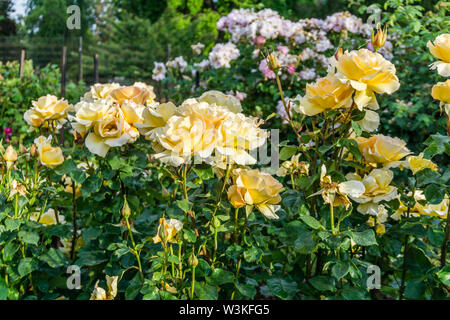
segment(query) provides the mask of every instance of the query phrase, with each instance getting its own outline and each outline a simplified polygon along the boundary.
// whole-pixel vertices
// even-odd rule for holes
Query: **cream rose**
[[[236,169],[232,171],[233,185],[228,190],[228,197],[232,205],[237,208],[242,207],[246,205],[255,206],[263,215],[269,219],[279,219],[275,212],[281,207],[277,204],[281,201],[280,191],[283,189],[283,185],[273,178],[270,174],[261,172],[255,169]]]
[[[234,113],[238,113],[242,112],[242,107],[240,102],[235,96],[225,94],[219,91],[212,90],[204,93],[197,99],[200,102],[206,102],[209,104],[216,104],[217,106],[221,106],[226,108]]]
[[[441,61],[434,62],[430,66],[432,70],[437,69],[439,75],[446,77],[450,77],[450,34],[442,34],[436,37],[436,39],[432,42],[430,41],[426,44],[433,56]]]
[[[48,121],[54,121],[57,123],[51,123],[58,128],[64,123],[68,113],[73,107],[69,105],[67,101],[63,99],[59,100],[56,96],[50,95],[46,96],[41,97],[36,101],[32,101],[32,108],[26,111],[24,115],[24,119],[30,126],[37,127],[41,126],[45,123],[46,126],[48,126]]]
[[[91,87],[89,92],[85,94],[84,98],[83,99],[84,101],[91,102],[104,99],[111,99],[110,94],[112,91],[121,87],[119,83],[103,84],[98,83],[91,86]]]
[[[367,139],[362,137],[355,138],[358,144],[359,149],[367,162],[372,163],[391,164],[400,160],[411,153],[406,146],[406,142],[400,139],[379,134]]]
[[[160,104],[155,104],[151,106],[145,108],[142,113],[142,121],[133,124],[138,128],[140,133],[146,137],[146,139],[152,139],[152,135],[153,131],[157,128],[164,127],[169,119],[176,114],[176,106],[171,102]]]
[[[299,106],[295,105],[294,110],[300,113],[311,116],[321,113],[327,110],[341,108],[350,108],[353,102],[352,97],[354,90],[349,84],[343,83],[336,77],[332,75],[327,76],[319,79],[314,83],[306,85],[306,95],[300,99]]]
[[[145,105],[148,99],[150,94],[146,88],[135,86],[126,86],[128,87],[123,87],[113,90],[110,95],[117,103],[121,104],[125,101],[133,102],[136,104]]]
[[[361,111],[366,106],[372,109],[377,109],[378,105],[374,93],[384,93],[391,94],[399,89],[400,84],[396,74],[395,66],[381,55],[373,52],[367,49],[361,49],[359,50],[350,52],[346,51],[338,60],[334,60],[334,66],[337,72],[335,76],[342,81],[351,85],[356,91],[354,99],[355,103]]]
[[[364,185],[365,190],[364,193],[357,196],[353,195],[349,195],[351,199],[360,204],[357,208],[357,211],[363,214],[378,215],[379,202],[384,201],[389,201],[393,199],[397,196],[397,188],[390,185],[394,175],[391,170],[383,168],[384,169],[375,169],[363,178],[356,174],[346,174],[347,179],[357,180],[361,181]]]
[[[363,119],[359,121],[358,122],[358,123],[364,131],[369,132],[373,132],[377,130],[379,126],[380,122],[380,118],[378,113],[374,111],[370,110],[365,110],[365,115]]]
[[[93,131],[88,134],[85,141],[87,147],[89,151],[104,158],[111,147],[118,147],[136,141],[139,135],[137,129],[129,125],[129,123],[125,120],[125,116],[120,107],[114,106],[109,108],[107,112],[99,119],[94,122],[93,127]]]
[[[215,148],[218,144],[218,129],[221,123],[232,113],[223,107],[211,106],[205,102],[198,102],[194,99],[188,99],[180,106],[178,115],[174,115],[169,119],[164,127],[155,129],[154,136],[156,141],[164,150],[155,156],[157,158],[172,165],[177,166],[188,161],[193,157],[196,156],[203,160],[210,158]]]

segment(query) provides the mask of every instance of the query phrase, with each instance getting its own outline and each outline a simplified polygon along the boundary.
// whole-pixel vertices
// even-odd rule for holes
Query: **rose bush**
[[[290,48],[268,47],[253,87],[243,76],[253,77],[251,71],[236,78],[249,87],[239,92],[257,90],[270,95],[273,102],[281,99],[282,141],[278,141],[278,131],[269,132],[272,122],[254,116],[263,115],[256,102],[251,116],[248,112],[250,104],[241,105],[242,94],[202,90],[201,85],[185,98],[181,89],[176,94],[170,89],[164,92],[168,98],[156,95],[152,86],[142,83],[125,86],[118,84],[96,84],[78,101],[72,105],[56,96],[39,97],[22,116],[35,136],[34,143],[19,145],[3,144],[0,177],[0,299],[9,299],[298,299],[444,299],[449,297],[448,237],[450,232],[449,201],[449,169],[444,159],[450,155],[450,137],[436,133],[427,139],[422,154],[411,151],[404,140],[375,132],[382,123],[383,98],[397,95],[404,83],[397,76],[396,66],[380,53],[388,54],[381,30],[374,30],[373,51],[360,47],[351,39],[345,44],[346,50],[336,49],[322,31],[354,33],[368,41],[370,33],[360,20],[343,12],[324,20],[310,19],[293,23],[268,10],[260,12],[238,11],[220,21],[219,28],[228,28],[234,40],[249,40],[258,45],[281,36],[293,43],[314,43],[315,51],[331,53],[322,57],[303,48],[302,55],[324,62],[323,75],[317,79],[311,70],[302,70],[304,79],[299,82],[285,63],[300,67],[298,57],[289,57]],[[237,54],[235,45],[229,44],[217,47],[211,59],[217,68],[232,66],[238,57],[252,54],[244,50]],[[180,57],[154,71],[157,79],[166,72],[190,70]],[[428,94],[448,105],[444,83]],[[79,288],[68,275],[68,266],[79,268]],[[379,282],[374,280],[369,271],[375,266],[380,269]],[[295,94],[295,99],[286,99],[287,92]],[[307,90],[296,90],[303,82]]]

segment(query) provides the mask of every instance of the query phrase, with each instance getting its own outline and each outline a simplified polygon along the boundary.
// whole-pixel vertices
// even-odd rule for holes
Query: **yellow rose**
[[[448,79],[444,82],[439,82],[435,85],[433,86],[432,91],[432,97],[437,100],[441,101],[440,106],[441,108],[444,107],[446,111],[447,114],[449,114],[448,110],[450,107],[450,79]]]
[[[113,106],[99,119],[93,124],[93,131],[88,134],[85,141],[87,147],[89,151],[102,157],[105,157],[110,147],[117,147],[122,146],[127,143],[131,143],[137,140],[139,134],[136,128],[130,126],[126,120],[122,111],[119,106]]]
[[[269,219],[276,219],[280,218],[274,213],[281,207],[277,205],[281,200],[279,193],[283,189],[283,185],[273,178],[270,174],[261,172],[255,169],[236,169],[232,171],[233,185],[228,190],[228,197],[232,205],[237,208],[243,207],[245,205],[256,206],[259,211],[266,217]]]
[[[129,86],[127,87],[123,87],[113,90],[110,95],[117,103],[122,104],[125,100],[130,101],[141,105],[145,105],[149,97],[150,93],[145,89],[141,87],[133,86]]]
[[[64,191],[72,195],[73,193],[73,183],[71,178],[69,177],[71,176],[63,176],[64,183],[65,187]],[[77,184],[75,190],[75,198],[79,198],[81,195],[81,185]]]
[[[406,146],[406,142],[400,139],[379,134],[367,139],[362,137],[355,138],[358,144],[359,149],[367,163],[375,163],[388,164],[393,162],[397,162],[407,155],[411,153]]]
[[[107,290],[105,290],[102,288],[97,285],[99,285],[99,281],[96,282],[93,292],[90,298],[90,300],[114,300],[117,294],[118,276],[113,276],[111,277],[107,275],[106,274]]]
[[[442,219],[446,219],[447,217],[450,201],[448,194],[446,194],[444,198],[441,202],[441,203],[435,205],[431,204],[422,205],[418,204],[418,211],[423,214],[432,216],[437,217]]]
[[[45,96],[41,97],[36,101],[32,101],[33,107],[25,112],[24,117],[25,120],[30,126],[37,127],[41,126],[45,121],[49,121],[56,120],[57,122],[56,126],[59,127],[63,124],[68,112],[72,110],[72,106],[64,99],[58,100],[57,96],[50,95]]]
[[[64,162],[64,157],[61,148],[57,147],[52,147],[51,145],[52,135],[47,138],[41,136],[33,141],[37,145],[38,153],[38,158],[42,165],[50,168],[54,168],[60,165]]]
[[[132,85],[146,90],[149,92],[149,96],[146,102],[147,106],[151,105],[151,104],[155,103],[156,95],[154,92],[154,90],[153,86],[147,84],[142,82],[136,82]]]
[[[204,93],[197,99],[200,102],[206,102],[209,104],[215,104],[218,106],[222,106],[234,113],[242,112],[242,107],[240,101],[235,97],[231,95],[227,95],[219,91],[212,90]]]
[[[439,75],[446,77],[450,77],[450,34],[442,34],[436,37],[434,43],[430,41],[426,44],[433,56],[441,61],[434,62],[430,66],[432,70],[437,69]]]
[[[411,208],[409,208],[409,216],[414,217],[419,217],[421,213],[421,206],[419,202],[417,201],[422,200],[426,200],[426,199],[421,190],[417,190],[414,194],[414,198],[415,202],[414,206]],[[399,206],[395,213],[390,217],[398,222],[402,217],[407,215],[408,211],[408,207],[401,201],[401,198],[399,194],[398,196]],[[412,196],[412,192],[409,192],[408,195],[410,197]]]
[[[183,226],[182,222],[176,219],[171,219],[167,220],[164,218],[160,218],[159,223],[157,234],[153,239],[154,243],[158,243],[162,241],[164,245],[168,242],[175,242],[175,237],[180,230],[181,230]]]
[[[346,51],[339,59],[334,61],[334,66],[337,72],[336,75],[340,80],[349,83],[356,91],[354,99],[355,103],[361,111],[366,106],[372,109],[377,109],[378,105],[374,93],[384,93],[391,94],[399,88],[400,84],[396,74],[395,66],[381,55],[373,52],[367,49],[361,49],[359,50],[350,52]]]
[[[92,85],[89,92],[85,94],[83,100],[87,102],[91,102],[102,99],[111,99],[110,95],[112,91],[121,87],[119,83],[103,84],[98,83],[96,84]]]
[[[218,144],[215,150],[215,154],[216,158],[215,165],[222,168],[226,167],[226,164],[250,165],[257,163],[256,154],[256,149],[264,145],[270,133],[258,127],[262,123],[255,118],[250,118],[241,113],[236,114],[232,113],[220,125],[218,132]],[[216,161],[220,158],[222,161]]]
[[[364,193],[357,196],[349,195],[351,199],[360,204],[357,208],[357,211],[363,214],[377,215],[379,211],[379,203],[382,201],[389,201],[393,199],[397,196],[397,188],[390,185],[394,175],[391,170],[383,168],[384,169],[375,169],[363,178],[356,174],[350,174],[346,175],[347,179],[359,180],[363,183],[365,189]]]
[[[210,158],[214,150],[218,143],[218,128],[223,121],[232,113],[223,107],[212,106],[205,102],[199,102],[195,99],[188,99],[180,106],[178,115],[171,116],[165,126],[155,129],[154,134],[155,139],[158,145],[162,147],[163,151],[157,154],[156,158],[175,166],[177,166],[188,161],[194,156],[200,157],[203,160]],[[158,152],[161,150],[154,150]]]
[[[60,224],[65,224],[65,218],[62,214],[57,214],[55,210],[51,208],[41,215],[40,216],[40,212],[35,212],[30,216],[30,220],[41,223],[42,224],[46,226],[54,225],[59,223]]]
[[[69,115],[69,119],[71,122],[72,126],[76,131],[80,133],[84,133],[89,130],[93,126],[95,122],[102,118],[108,111],[110,109],[110,105],[104,101],[99,101],[91,102],[81,101],[75,105],[75,115],[73,116]]]
[[[300,103],[299,106],[295,105],[294,107],[297,112],[310,116],[313,116],[327,110],[341,108],[350,108],[353,102],[352,97],[354,90],[349,84],[343,83],[336,77],[332,75],[327,76],[319,79],[314,83],[306,85],[306,93],[304,97],[300,99]]]
[[[418,172],[427,168],[429,168],[434,171],[437,171],[438,169],[437,165],[430,160],[423,158],[423,153],[422,153],[418,156],[408,156],[405,161],[404,160],[401,166],[410,169],[414,175]]]
[[[164,127],[169,119],[176,114],[176,106],[171,102],[167,102],[169,103],[158,104],[148,107],[144,109],[142,115],[143,121],[140,123],[133,123],[138,129],[140,133],[146,137],[146,139],[151,139],[153,131],[157,128]]]

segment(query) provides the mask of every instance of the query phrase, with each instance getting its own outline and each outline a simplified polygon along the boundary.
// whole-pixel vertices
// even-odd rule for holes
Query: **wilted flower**
[[[372,34],[371,44],[375,50],[376,51],[384,46],[386,42],[387,36],[387,25],[383,30],[378,27],[377,26],[377,30],[376,34]]]
[[[403,158],[411,153],[406,146],[406,142],[398,138],[394,138],[380,134],[367,138],[361,137],[355,138],[358,144],[359,149],[367,163],[380,163],[385,165],[389,164],[392,166]]]
[[[181,230],[183,226],[182,222],[176,219],[171,219],[167,220],[164,218],[160,218],[159,223],[157,234],[154,238],[153,236],[153,241],[155,244],[161,242],[165,243],[164,244],[164,245],[168,243],[169,242],[175,242],[175,237],[180,230]]]
[[[92,294],[90,298],[90,300],[114,300],[117,294],[118,276],[114,276],[110,277],[111,276],[106,275],[107,288],[106,292],[103,288],[99,287],[98,288],[99,283],[99,279],[96,283]]]
[[[377,110],[378,106],[374,93],[384,93],[391,94],[399,88],[400,84],[396,74],[395,66],[381,55],[370,51],[366,49],[359,50],[350,52],[346,51],[338,60],[333,62],[337,72],[336,75],[340,80],[349,83],[356,91],[354,100],[360,111],[365,107]]]
[[[354,195],[350,195],[351,199],[360,204],[357,208],[357,211],[363,214],[378,215],[379,203],[382,201],[389,201],[393,199],[397,196],[397,188],[390,185],[394,175],[391,170],[383,168],[384,169],[374,169],[367,175],[362,178],[355,173],[346,175],[346,178],[361,181],[364,185],[365,189],[364,193],[356,196]]]
[[[385,234],[386,231],[384,223],[385,222],[387,221],[388,215],[387,210],[384,205],[378,205],[377,214],[374,216],[370,216],[367,222],[368,226],[374,227],[376,223],[376,229],[375,229],[377,234]]]
[[[301,154],[297,154],[297,155],[292,156],[290,161],[287,161],[283,162],[277,173],[278,176],[285,176],[288,174],[296,174],[307,175],[309,174],[309,170],[310,164],[303,161],[299,161]]]
[[[333,182],[330,176],[326,175],[327,171],[325,165],[322,165],[321,170],[320,185],[322,189],[319,191],[309,196],[321,194],[323,199],[326,204],[330,204],[334,206],[344,205],[347,210],[351,203],[348,198],[348,196],[353,197],[358,197],[365,192],[364,184],[358,180],[352,179],[347,179],[349,180],[341,183]]]
[[[281,207],[277,204],[281,201],[281,197],[279,194],[284,186],[280,183],[269,174],[255,169],[235,169],[232,171],[233,185],[228,188],[228,198],[234,207],[239,208],[247,205],[252,206],[254,205],[263,215],[269,219],[279,219],[275,212]]]
[[[423,205],[418,204],[419,210],[422,214],[437,217],[441,219],[446,219],[447,217],[448,212],[450,203],[450,200],[448,194],[446,194],[443,200],[438,204],[428,204],[421,206]]]
[[[438,166],[430,160],[423,158],[423,153],[422,153],[418,155],[420,156],[409,156],[402,162],[401,167],[403,167],[411,170],[414,175],[418,172],[427,168],[432,169],[430,170],[436,171],[438,170]]]
[[[436,37],[436,39],[432,42],[430,41],[426,44],[433,56],[441,61],[434,62],[430,66],[432,70],[437,69],[439,75],[446,77],[450,77],[450,34],[442,34]]]
[[[304,97],[300,99],[300,105],[293,108],[298,112],[309,116],[313,116],[327,110],[341,108],[349,108],[353,102],[352,97],[354,90],[349,84],[342,83],[337,77],[330,75],[319,79],[314,83],[306,85],[306,93]]]

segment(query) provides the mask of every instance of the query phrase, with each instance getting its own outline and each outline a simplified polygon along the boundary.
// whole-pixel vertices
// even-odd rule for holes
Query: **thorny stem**
[[[128,217],[125,217],[125,219],[128,231],[133,247],[133,253],[137,259],[139,271],[142,281],[144,280],[144,277],[141,264],[140,255],[137,249],[136,250],[136,245],[134,239]]]
[[[74,259],[74,255],[76,243],[78,228],[76,220],[77,220],[77,215],[76,196],[76,185],[74,181],[72,181],[72,198],[73,210],[72,208],[73,216],[73,233],[71,250],[70,255],[72,261]]]
[[[446,264],[446,257],[448,241],[450,237],[450,206],[448,206],[446,223],[444,239],[441,248],[441,255],[440,259],[441,267],[443,268]]]

